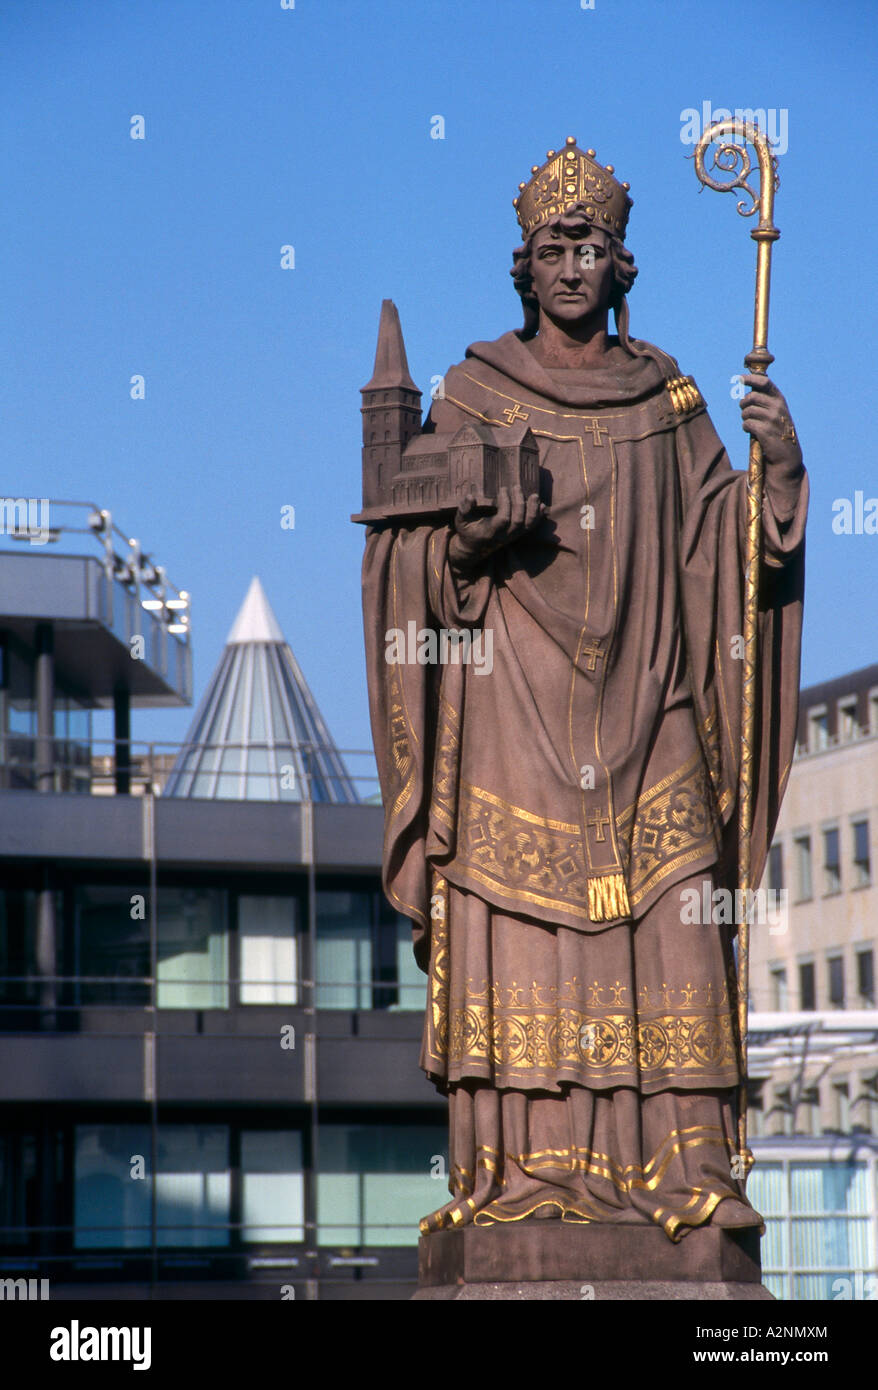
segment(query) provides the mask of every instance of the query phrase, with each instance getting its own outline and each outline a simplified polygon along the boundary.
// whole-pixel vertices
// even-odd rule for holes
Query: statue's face
[[[613,286],[614,274],[607,234],[593,227],[585,237],[569,235],[551,227],[543,227],[535,234],[531,250],[530,266],[534,292],[541,308],[551,319],[565,323],[575,323],[587,316],[606,309],[609,304]]]

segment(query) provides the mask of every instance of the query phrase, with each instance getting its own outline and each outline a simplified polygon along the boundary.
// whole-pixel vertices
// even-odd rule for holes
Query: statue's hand
[[[496,511],[488,515],[474,515],[475,497],[471,495],[463,499],[454,518],[454,531],[449,544],[449,559],[460,568],[471,568],[496,550],[510,543],[532,528],[543,515],[544,509],[537,494],[533,493],[525,500],[521,487],[516,484],[511,493],[504,487],[499,489]]]
[[[774,383],[765,376],[758,374],[746,374],[740,380],[751,388],[751,393],[740,401],[743,429],[752,435],[761,445],[766,463],[792,478],[800,472],[802,465],[802,453],[786,401]]]

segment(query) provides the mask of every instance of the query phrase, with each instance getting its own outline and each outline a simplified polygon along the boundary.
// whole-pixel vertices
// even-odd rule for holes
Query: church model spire
[[[494,507],[499,487],[521,487],[525,497],[539,489],[538,446],[530,429],[519,422],[527,415],[510,416],[509,426],[497,430],[474,421],[452,433],[435,432],[422,433],[421,394],[410,376],[398,312],[394,303],[386,298],[382,304],[373,376],[362,389],[363,445],[363,509],[352,520],[366,522],[453,514],[462,498],[472,495],[479,506]]]
[[[371,380],[362,388],[363,446],[363,509],[380,504],[390,482],[401,470],[403,453],[407,443],[421,431],[421,393],[410,376],[398,312],[392,300],[385,299],[382,304],[374,368]]]

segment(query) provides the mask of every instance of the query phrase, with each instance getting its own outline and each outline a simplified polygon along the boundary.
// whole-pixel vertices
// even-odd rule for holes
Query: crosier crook
[[[755,1161],[747,1143],[747,1054],[750,920],[752,910],[751,843],[753,808],[753,758],[757,685],[758,596],[762,551],[762,513],[764,462],[761,444],[751,434],[748,474],[747,536],[745,558],[744,619],[744,664],[742,686],[742,748],[738,791],[739,813],[738,884],[745,907],[739,930],[737,960],[737,1012],[740,1073],[737,1133],[741,1177],[744,1182]],[[737,205],[738,214],[749,217],[759,210],[759,224],[750,231],[757,244],[753,347],[743,360],[751,373],[765,375],[774,358],[767,348],[772,243],[781,235],[773,223],[774,194],[778,185],[777,163],[765,134],[756,125],[731,118],[711,125],[701,136],[694,154],[696,172],[701,183],[717,191],[745,190],[753,201],[749,206],[743,198]],[[728,182],[713,179],[704,168],[705,152],[717,138],[733,136],[742,143],[725,140],[715,152],[712,167],[732,174]],[[760,186],[758,196],[746,181],[752,166],[746,147],[748,142],[756,152],[759,164]]]

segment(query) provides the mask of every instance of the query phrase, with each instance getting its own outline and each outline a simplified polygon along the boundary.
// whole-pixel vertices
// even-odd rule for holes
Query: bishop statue
[[[524,313],[522,327],[474,344],[446,374],[423,425],[395,308],[385,300],[374,376],[363,392],[365,549],[363,599],[372,726],[385,810],[384,887],[391,902],[413,922],[415,957],[429,978],[421,1066],[450,1103],[450,1200],[421,1221],[421,1231],[532,1219],[657,1225],[673,1243],[699,1226],[760,1227],[735,1168],[735,1090],[740,1080],[735,1031],[734,925],[693,919],[686,905],[719,887],[734,888],[741,742],[741,647],[747,474],[732,467],[695,382],[668,352],[630,335],[628,299],[638,271],[625,239],[632,199],[612,169],[570,136],[520,187],[514,203],[521,235],[510,272]],[[808,489],[798,439],[784,397],[765,376],[745,376],[741,424],[762,446],[766,467],[752,852],[754,883],[759,881],[794,751]],[[409,632],[419,643],[392,644],[388,635]]]

